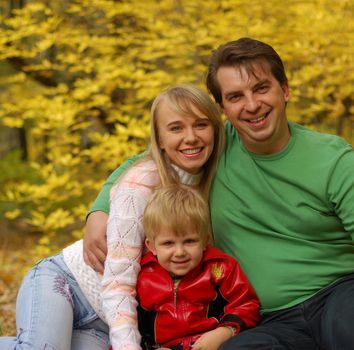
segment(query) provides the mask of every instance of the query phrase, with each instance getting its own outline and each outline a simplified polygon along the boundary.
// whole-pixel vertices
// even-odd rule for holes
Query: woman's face
[[[197,174],[202,168],[209,158],[213,150],[214,144],[214,129],[210,120],[197,109],[192,107],[193,111],[197,117],[193,115],[187,116],[183,116],[172,110],[166,101],[161,101],[157,113],[157,126],[159,137],[159,147],[164,150],[171,161],[173,163],[184,170],[192,174]]]

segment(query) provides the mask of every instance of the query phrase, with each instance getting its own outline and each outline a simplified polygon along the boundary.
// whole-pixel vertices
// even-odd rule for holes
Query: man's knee
[[[338,323],[345,323],[352,328],[354,321],[354,278],[342,284],[339,284],[335,289],[328,297],[324,307],[323,319],[331,324],[331,326]]]
[[[259,327],[247,330],[233,337],[224,343],[220,349],[221,350],[247,350],[251,349],[264,350],[285,350],[286,348],[280,344],[276,338],[272,335],[264,331],[263,332]]]
[[[324,307],[324,311],[322,317],[322,339],[324,348],[354,350],[354,334],[352,330],[354,322],[354,279],[342,284],[338,285],[328,298]]]

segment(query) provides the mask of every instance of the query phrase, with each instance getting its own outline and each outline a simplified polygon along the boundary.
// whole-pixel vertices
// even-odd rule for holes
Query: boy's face
[[[197,266],[200,262],[202,258],[205,245],[200,236],[201,235],[192,231],[194,230],[190,230],[184,235],[177,235],[169,228],[163,227],[155,234],[155,238],[152,242],[146,239],[146,244],[147,246],[157,258],[161,266],[168,271],[171,275],[178,276],[183,276]]]

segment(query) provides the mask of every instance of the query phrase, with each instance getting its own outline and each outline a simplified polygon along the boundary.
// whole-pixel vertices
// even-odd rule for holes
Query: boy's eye
[[[187,244],[192,244],[197,242],[197,240],[195,239],[188,239],[184,242]]]
[[[171,241],[166,241],[161,243],[163,244],[161,245],[166,246],[170,246],[174,243]]]

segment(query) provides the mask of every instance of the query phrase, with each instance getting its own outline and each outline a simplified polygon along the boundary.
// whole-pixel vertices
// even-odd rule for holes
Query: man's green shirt
[[[339,137],[315,132],[295,124],[290,123],[291,138],[287,146],[277,154],[262,156],[250,153],[243,146],[235,129],[226,122],[227,144],[224,152],[220,159],[210,198],[211,217],[216,246],[238,259],[246,274],[255,288],[262,305],[262,311],[273,311],[293,306],[307,299],[324,287],[334,282],[341,277],[354,271],[354,152],[352,146]]]

